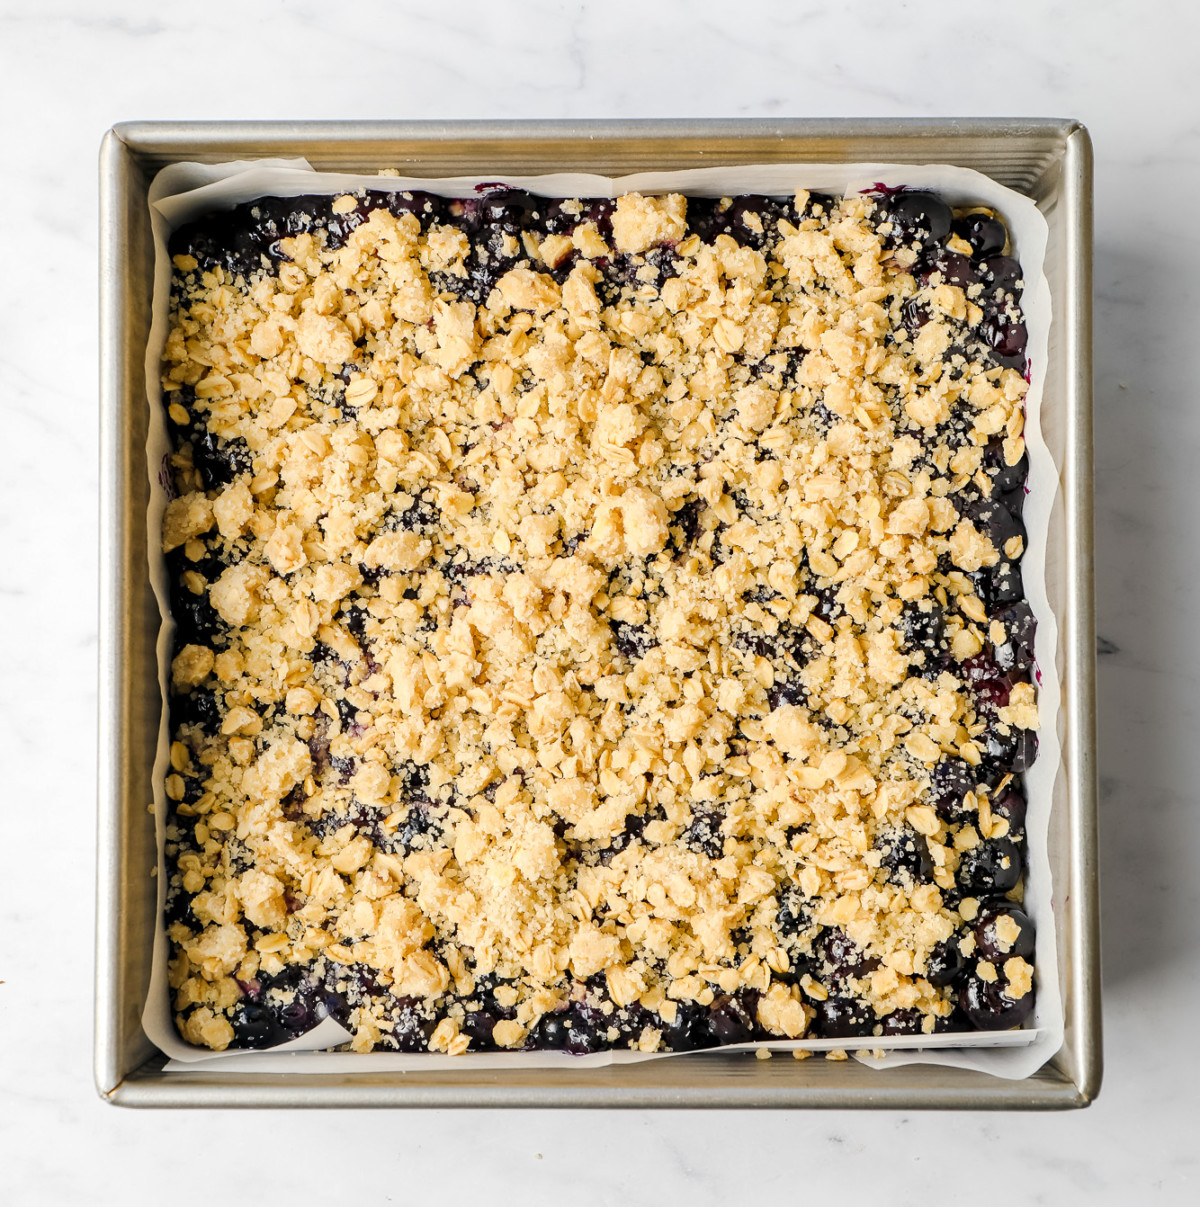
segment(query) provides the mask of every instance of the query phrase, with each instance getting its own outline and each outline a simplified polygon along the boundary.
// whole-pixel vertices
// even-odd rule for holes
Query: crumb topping
[[[984,286],[920,267],[880,197],[795,198],[784,215],[745,211],[750,243],[689,227],[689,199],[628,195],[589,218],[588,202],[554,202],[571,221],[540,235],[506,230],[486,244],[447,207],[438,218],[353,196],[327,201],[328,224],[288,234],[248,273],[179,253],[162,379],[175,437],[173,497],[162,526],[180,632],[172,665],[170,982],[183,1036],[210,1049],[232,1045],[251,1005],[306,1010],[315,985],[340,999],[358,1051],[408,1045],[439,1052],[552,1045],[550,1023],[571,1009],[608,1042],[649,1052],[681,1047],[689,1008],[725,1011],[729,1037],[802,1037],[850,1001],[872,1027],[906,1011],[926,1033],[951,1019],[958,999],[941,966],[974,917],[963,861],[1020,877],[1003,751],[1038,726],[1036,690],[1021,666],[1000,691],[979,668],[1025,640],[990,586],[1015,568],[1024,540],[993,514],[996,481],[1022,462],[1025,377],[988,355]],[[992,962],[955,955],[990,986],[1003,976],[1010,999],[1030,994],[1032,966],[1018,956]]]

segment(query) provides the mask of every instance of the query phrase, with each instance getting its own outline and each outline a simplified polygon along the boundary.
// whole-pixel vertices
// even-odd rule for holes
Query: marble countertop
[[[0,1197],[7,1204],[301,1202],[314,1180],[346,1176],[356,1202],[728,1202],[771,1192],[823,1201],[878,1186],[895,1204],[975,1197],[990,1182],[1016,1203],[1190,1202],[1197,1193],[1197,1047],[1185,1039],[1198,989],[1200,817],[1194,791],[1200,645],[1186,630],[1197,621],[1200,411],[1194,355],[1199,273],[1200,119],[1193,62],[1200,12],[1179,0],[1148,6],[1083,0],[988,0],[956,16],[939,0],[862,0],[850,6],[702,0],[422,4],[359,0],[352,6],[219,0],[185,7],[156,0],[52,0],[0,3],[0,85],[8,166],[0,207],[6,266],[0,291],[0,401],[8,434],[0,490],[0,631],[7,634],[0,726],[7,835],[0,902]],[[1106,1080],[1095,1106],[1069,1115],[505,1113],[369,1115],[122,1112],[101,1104],[90,1080],[96,618],[96,151],[105,128],[123,119],[941,115],[1071,115],[1089,124],[1096,146],[1096,567],[1100,641]],[[297,1155],[329,1152],[316,1169]]]

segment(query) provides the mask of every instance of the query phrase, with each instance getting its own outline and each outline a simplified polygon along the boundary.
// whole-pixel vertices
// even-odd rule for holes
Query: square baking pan
[[[101,549],[95,1078],[102,1098],[119,1105],[199,1107],[301,1106],[1070,1108],[1087,1105],[1098,1091],[1101,1073],[1092,552],[1091,321],[1092,185],[1090,140],[1084,127],[1071,120],[793,120],[775,121],[136,123],[115,126],[101,149]],[[1047,584],[1061,635],[1063,779],[1051,824],[1049,853],[1059,901],[1057,959],[1066,1015],[1064,1046],[1036,1075],[1018,1082],[931,1064],[877,1070],[855,1062],[756,1060],[726,1052],[603,1068],[326,1074],[226,1074],[218,1061],[189,1072],[164,1073],[165,1059],[144,1035],[139,1019],[149,978],[156,898],[151,776],[161,710],[155,649],[159,618],[149,579],[145,523],[148,494],[145,454],[148,414],[143,365],[150,321],[153,255],[146,191],[157,170],[179,161],[214,162],[302,155],[317,169],[368,172],[391,166],[413,176],[584,171],[609,175],[714,165],[803,162],[945,163],[973,168],[1036,200],[1050,226],[1046,266],[1054,312],[1043,414],[1046,440],[1063,470],[1050,539],[1062,554]]]

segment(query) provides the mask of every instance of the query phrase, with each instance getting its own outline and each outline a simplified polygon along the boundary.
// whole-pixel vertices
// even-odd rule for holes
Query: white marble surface
[[[930,0],[862,0],[854,4],[663,2],[410,3],[213,0],[187,6],[156,0],[0,0],[0,102],[7,154],[0,197],[0,397],[7,449],[0,474],[0,630],[5,636],[0,718],[5,828],[0,908],[0,1198],[5,1204],[302,1202],[315,1176],[365,1202],[735,1202],[755,1191],[830,1202],[880,1186],[893,1203],[976,1200],[990,1183],[1014,1203],[1189,1203],[1197,1194],[1195,1013],[1199,929],[1195,745],[1200,649],[1187,625],[1197,622],[1200,404],[1194,368],[1199,274],[1200,108],[1193,67],[1200,17],[1192,4],[1014,1],[961,6]],[[96,627],[95,157],[103,129],[123,118],[197,118],[948,115],[1073,115],[1090,124],[1097,149],[1097,574],[1099,598],[1107,1077],[1100,1101],[1088,1111],[1059,1116],[874,1114],[480,1113],[389,1116],[127,1113],[100,1104],[91,1085],[91,959]]]

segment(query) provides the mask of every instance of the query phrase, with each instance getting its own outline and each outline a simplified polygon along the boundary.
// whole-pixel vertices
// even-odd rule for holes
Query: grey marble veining
[[[863,0],[853,5],[712,0],[421,4],[391,2],[173,5],[157,0],[48,0],[36,5],[0,0],[0,97],[6,152],[0,200],[0,398],[5,434],[0,484],[0,630],[5,636],[0,714],[6,844],[0,892],[0,1197],[6,1204],[303,1202],[314,1183],[343,1186],[356,1202],[716,1203],[885,1197],[895,1204],[969,1200],[989,1184],[1014,1203],[1187,1203],[1197,1196],[1195,1011],[1200,910],[1196,749],[1200,605],[1200,388],[1198,382],[1200,103],[1193,67],[1200,17],[1192,4],[1014,0],[960,8],[932,0]],[[1107,1072],[1102,1098],[1090,1111],[1063,1116],[599,1114],[561,1112],[434,1115],[128,1114],[102,1106],[90,1086],[90,1029],[96,622],[95,160],[104,128],[129,118],[473,117],[1013,114],[1076,116],[1090,124],[1097,150],[1096,435]]]

